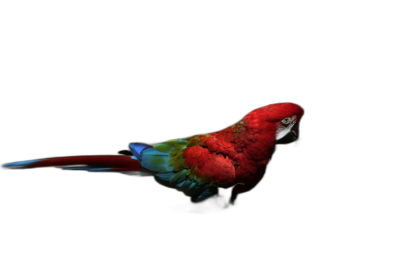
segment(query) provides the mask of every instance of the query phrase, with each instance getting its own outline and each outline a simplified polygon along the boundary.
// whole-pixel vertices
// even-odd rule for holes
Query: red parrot
[[[21,169],[43,167],[60,167],[65,170],[85,170],[95,172],[116,172],[125,173],[135,171],[149,173],[155,177],[156,181],[165,186],[176,189],[191,197],[191,201],[195,203],[202,201],[218,193],[218,187],[227,188],[234,186],[230,199],[230,203],[234,203],[238,195],[253,189],[262,178],[274,152],[276,144],[286,144],[296,141],[299,136],[299,124],[304,112],[300,106],[292,103],[279,103],[262,107],[252,111],[237,123],[217,132],[163,142],[153,146],[141,143],[133,143],[129,145],[130,150],[122,150],[116,155],[74,156],[50,158],[16,162],[2,165],[7,168]]]

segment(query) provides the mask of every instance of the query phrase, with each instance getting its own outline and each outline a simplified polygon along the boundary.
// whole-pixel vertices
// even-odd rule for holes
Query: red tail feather
[[[93,155],[91,156],[76,156],[62,157],[48,158],[30,161],[12,163],[4,165],[5,167],[14,168],[27,168],[50,167],[60,167],[83,166],[88,167],[88,169],[103,168],[112,168],[108,171],[124,172],[131,171],[140,171],[140,163],[137,159],[133,159],[129,156],[117,155]]]

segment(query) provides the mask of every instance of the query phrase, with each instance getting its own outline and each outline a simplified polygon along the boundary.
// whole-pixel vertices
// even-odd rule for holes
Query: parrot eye
[[[289,117],[284,119],[281,121],[281,122],[286,125],[290,123],[290,118]]]

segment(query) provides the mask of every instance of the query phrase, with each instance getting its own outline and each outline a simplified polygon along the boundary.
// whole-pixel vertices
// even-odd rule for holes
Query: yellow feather
[[[169,140],[171,141],[167,141],[166,143],[171,146],[173,146],[179,141],[177,140]]]
[[[170,153],[170,157],[171,155],[172,157],[177,155],[177,154],[181,151],[177,149],[173,149]]]
[[[178,171],[182,169],[183,169],[183,164],[185,160],[184,158],[179,158],[181,159],[175,159],[174,164],[173,162],[174,171]]]

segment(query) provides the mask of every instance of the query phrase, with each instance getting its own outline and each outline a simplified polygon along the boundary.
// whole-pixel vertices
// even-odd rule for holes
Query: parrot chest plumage
[[[263,171],[260,175],[260,170],[265,170],[265,167],[268,163],[271,158],[274,151],[274,146],[270,146],[257,141],[263,139],[250,138],[244,137],[242,141],[243,142],[242,146],[237,150],[241,151],[236,155],[234,163],[235,163],[235,167],[236,177],[237,183],[250,184],[254,182],[258,182],[261,178],[264,173]]]

